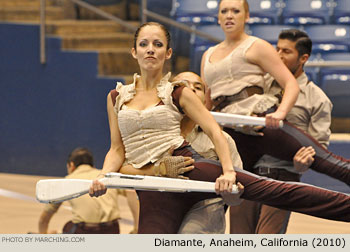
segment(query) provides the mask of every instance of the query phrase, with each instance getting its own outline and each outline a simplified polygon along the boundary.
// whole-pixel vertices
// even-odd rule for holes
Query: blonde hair
[[[248,12],[249,14],[249,5],[247,0],[239,0],[243,2],[244,9],[247,15]],[[220,7],[220,5],[223,0],[220,0],[219,5]]]

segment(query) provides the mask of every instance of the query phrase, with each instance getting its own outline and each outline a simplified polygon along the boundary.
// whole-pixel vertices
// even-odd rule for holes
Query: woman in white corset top
[[[202,102],[195,94],[195,90],[185,86],[185,82],[172,83],[168,81],[169,74],[163,76],[163,69],[165,61],[171,57],[170,35],[163,25],[150,22],[142,25],[136,32],[132,55],[139,63],[141,75],[134,75],[134,82],[128,86],[118,83],[116,89],[110,92],[107,98],[107,106],[111,139],[111,146],[105,158],[101,176],[106,173],[118,171],[130,174],[143,174],[176,177],[182,173],[190,179],[215,182],[216,191],[226,200],[233,202],[240,197],[245,199],[256,200],[273,206],[326,218],[350,221],[350,214],[347,210],[350,206],[349,196],[329,191],[325,193],[320,193],[319,189],[305,185],[289,184],[260,177],[233,167],[231,156],[227,141],[220,128]],[[181,193],[138,191],[140,203],[139,233],[177,233],[185,215],[194,204],[202,200],[217,197],[216,193]],[[203,158],[187,143],[181,135],[180,123],[184,113],[204,130],[214,144],[220,162]],[[106,192],[105,186],[95,179],[89,191],[91,196],[100,196]],[[240,181],[245,187],[244,191],[241,196],[229,194],[235,181]],[[167,158],[168,151],[173,145],[175,149],[172,155],[175,160],[162,169],[160,164]],[[173,164],[178,162],[178,158],[186,162],[194,159],[193,168],[183,168]],[[122,167],[124,163],[132,164],[128,168]],[[146,169],[150,164],[155,164],[153,169]],[[313,200],[312,207],[310,204],[311,196]],[[243,186],[237,183],[242,191]],[[310,197],[300,197],[306,194]]]
[[[331,153],[310,136],[289,123],[285,122],[283,128],[279,129],[278,124],[280,120],[284,120],[287,114],[295,103],[299,90],[298,85],[293,75],[283,63],[272,45],[265,41],[256,37],[248,35],[245,31],[245,24],[249,17],[249,7],[246,0],[222,0],[219,4],[218,22],[225,34],[225,40],[217,45],[208,49],[202,57],[201,70],[202,78],[210,89],[212,104],[211,109],[225,113],[266,116],[266,127],[260,130],[259,136],[244,134],[238,128],[235,130],[227,128],[223,129],[234,139],[246,170],[252,171],[254,165],[264,153],[285,160],[292,161],[295,154],[302,146],[312,146],[315,150],[314,161],[310,168],[340,180],[350,185],[350,161]],[[263,92],[268,89],[264,81],[264,76],[267,72],[285,89],[280,105],[278,98]]]
[[[150,163],[158,164],[164,158],[171,147],[175,147],[175,154],[182,147],[187,145],[180,133],[180,123],[183,116],[179,111],[183,111],[201,126],[211,138],[219,154],[219,158],[222,166],[210,179],[204,177],[198,179],[216,181],[216,193],[226,193],[232,190],[232,186],[235,182],[236,178],[231,159],[227,142],[215,120],[197,97],[192,90],[183,86],[176,89],[176,94],[174,86],[168,80],[171,74],[163,75],[164,62],[171,57],[172,53],[170,46],[170,35],[163,25],[155,23],[148,23],[141,26],[135,34],[134,46],[131,52],[133,57],[138,61],[141,74],[134,77],[134,82],[129,85],[118,84],[115,91],[108,94],[107,105],[111,138],[111,147],[106,156],[103,167],[103,174],[112,171],[119,171],[124,162],[132,165],[137,170]],[[158,195],[166,195],[165,198],[181,196],[182,200],[186,200],[182,194],[170,193],[139,192],[141,203],[140,223],[139,232],[169,232],[165,230],[154,230],[150,231],[143,229],[149,225],[143,224],[146,220],[143,213],[148,211],[143,203],[143,195],[161,197]],[[98,184],[94,189],[96,197],[103,184]],[[113,105],[113,95],[115,99],[115,105]],[[215,193],[207,197],[215,197]],[[172,233],[178,230],[170,229]],[[130,169],[125,172],[133,173]],[[162,174],[160,167],[158,173]],[[156,209],[151,210],[156,214]],[[204,194],[199,198],[205,198]],[[170,228],[173,226],[167,223]],[[196,203],[192,200],[188,202]],[[177,211],[172,208],[172,212]]]

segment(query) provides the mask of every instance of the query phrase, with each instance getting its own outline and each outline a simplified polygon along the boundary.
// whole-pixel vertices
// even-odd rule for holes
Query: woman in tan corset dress
[[[223,129],[234,139],[246,170],[252,171],[253,165],[265,154],[281,159],[292,161],[295,154],[302,146],[312,146],[316,153],[310,168],[333,177],[350,185],[350,161],[331,153],[310,136],[286,121],[282,129],[278,129],[279,120],[284,120],[287,114],[295,103],[299,90],[298,85],[293,75],[283,63],[272,45],[262,39],[246,34],[244,25],[249,18],[249,7],[246,0],[221,0],[219,6],[218,21],[225,34],[225,40],[217,45],[208,49],[203,56],[201,66],[201,72],[202,78],[210,89],[212,102],[214,110],[226,113],[249,115],[266,115],[266,127],[257,132],[253,132],[256,136],[243,133],[237,130],[227,128]],[[285,91],[277,110],[276,106],[279,102],[277,97],[264,93],[267,88],[264,81],[264,76],[268,71]]]

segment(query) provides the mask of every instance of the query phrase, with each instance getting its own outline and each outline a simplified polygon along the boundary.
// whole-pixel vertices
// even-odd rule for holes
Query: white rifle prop
[[[107,173],[104,178],[98,179],[108,188],[131,189],[142,190],[146,190],[166,192],[215,192],[215,183],[213,182],[197,181],[193,180],[169,178],[151,176],[133,175],[129,175],[118,173]],[[92,183],[92,180],[84,179],[46,179],[44,180],[39,180],[36,185],[36,197],[39,202],[44,203],[56,203],[82,196],[82,195],[87,194]],[[236,185],[233,185],[232,193],[238,193],[238,189]]]
[[[256,126],[265,126],[265,117],[261,117],[246,116],[242,115],[232,114],[217,112],[211,112],[214,118],[217,122],[219,124],[224,127],[233,128],[235,128],[235,126],[247,125]],[[283,121],[279,121],[279,127],[282,128],[283,126]]]

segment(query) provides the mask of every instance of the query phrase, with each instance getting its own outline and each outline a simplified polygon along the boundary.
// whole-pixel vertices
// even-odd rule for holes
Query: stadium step
[[[5,7],[0,7],[0,21],[39,21],[40,19],[40,9],[39,7],[27,6],[3,6]],[[58,6],[50,6],[46,7],[46,12],[45,16],[46,20],[59,20],[64,18],[64,13],[62,8]]]
[[[22,7],[39,7],[40,5],[40,0],[0,0],[0,8],[3,7],[15,7],[13,6]],[[53,6],[57,4],[59,2],[56,0],[45,0],[46,6]]]
[[[54,35],[69,35],[88,34],[92,35],[93,34],[101,34],[117,32],[125,32],[128,30],[114,21],[104,20],[58,20],[56,21],[51,21],[47,22],[46,26],[46,30],[49,34]],[[127,22],[136,27],[139,25],[139,21]]]
[[[126,7],[127,1],[122,1],[119,3],[106,5],[102,5],[96,6],[95,7],[112,15],[122,19],[125,20],[127,17]],[[79,7],[79,17],[80,19],[99,20],[104,19],[104,18],[89,10],[85,8]]]
[[[62,49],[70,49],[85,50],[89,49],[94,50],[98,49],[117,48],[126,48],[132,45],[133,38],[133,34],[123,33],[108,33],[106,34],[94,34],[66,35],[61,36],[62,38]]]
[[[128,48],[105,49],[98,50],[98,71],[99,75],[131,75],[139,69],[137,62],[132,56],[130,52],[130,47]]]
[[[76,19],[67,14],[67,7],[69,12],[75,13],[74,5],[66,0],[46,0],[46,31],[48,36],[59,36],[62,40],[62,50],[89,51],[97,51],[98,55],[98,75],[113,78],[114,77],[123,77],[126,83],[132,82],[133,78],[133,74],[139,70],[138,62],[130,55],[130,49],[133,43],[133,34],[125,28],[114,21],[106,20],[97,16],[90,11],[80,7],[79,9],[80,19]],[[0,21],[39,24],[40,14],[40,0],[0,0]],[[97,7],[120,18],[125,20],[127,16],[134,20],[138,15],[138,5],[132,5],[128,7],[130,13],[127,14],[126,1],[121,1],[121,3]],[[177,59],[174,73],[188,70],[188,59]],[[138,27],[140,21],[128,21],[129,24]],[[166,71],[171,71],[171,62],[168,62]]]
[[[331,124],[331,132],[334,133],[350,133],[350,118],[340,118],[332,117]]]

